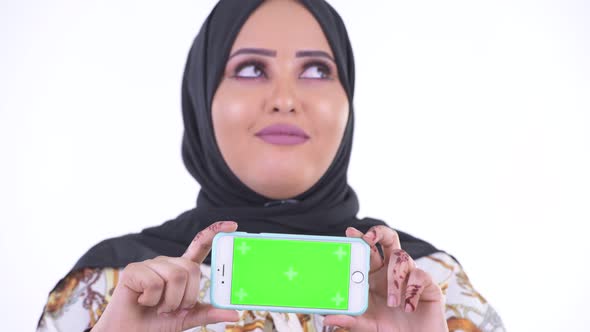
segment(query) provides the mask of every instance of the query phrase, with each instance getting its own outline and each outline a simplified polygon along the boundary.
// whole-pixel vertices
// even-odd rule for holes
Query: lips
[[[294,125],[288,124],[275,124],[264,128],[255,134],[259,138],[268,143],[276,145],[293,145],[302,144],[309,140],[307,133],[300,128]]]

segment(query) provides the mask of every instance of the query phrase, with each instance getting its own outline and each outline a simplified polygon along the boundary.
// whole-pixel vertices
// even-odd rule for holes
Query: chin
[[[292,198],[304,192],[312,186],[316,182],[304,173],[307,173],[300,168],[294,167],[291,164],[290,167],[282,168],[260,168],[256,170],[255,174],[251,174],[251,179],[257,179],[257,181],[247,181],[252,184],[251,188],[260,194],[271,199],[276,199],[276,200]]]

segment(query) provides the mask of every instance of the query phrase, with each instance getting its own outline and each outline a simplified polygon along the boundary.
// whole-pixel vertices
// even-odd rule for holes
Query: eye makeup
[[[268,73],[269,66],[266,61],[267,60],[257,56],[244,59],[236,64],[229,64],[228,75],[231,78],[248,80],[261,79],[265,79],[269,78]],[[299,78],[309,80],[334,80],[335,71],[333,64],[322,58],[312,58],[304,62],[301,66],[300,72],[298,76]],[[306,74],[312,67],[317,67],[316,72],[320,73],[319,77],[308,77],[311,75]],[[251,74],[245,74],[244,71],[249,67],[254,68],[248,71]]]
[[[262,61],[254,59],[250,59],[239,63],[232,72],[231,78],[242,79],[252,79],[267,78],[266,71],[266,64]],[[253,76],[240,76],[240,72],[241,72],[248,67],[253,67],[255,72],[259,72],[261,75]]]
[[[309,70],[310,68],[317,67],[319,71],[323,73],[323,77],[319,78],[313,78],[301,77],[304,79],[321,79],[332,80],[334,79],[332,71],[332,69],[328,64],[321,60],[311,60],[307,62],[306,62],[303,67],[303,72],[302,74]]]

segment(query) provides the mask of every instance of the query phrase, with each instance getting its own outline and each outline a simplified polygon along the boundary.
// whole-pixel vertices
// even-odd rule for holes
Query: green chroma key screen
[[[303,307],[344,310],[348,309],[351,243],[324,242],[301,240],[285,240],[235,237],[234,242],[231,295],[230,303],[236,305],[252,305],[294,307]]]

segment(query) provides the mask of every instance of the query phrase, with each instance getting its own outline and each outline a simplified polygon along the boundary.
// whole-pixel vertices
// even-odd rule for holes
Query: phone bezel
[[[326,236],[298,235],[271,233],[256,233],[234,232],[232,233],[219,233],[213,238],[211,269],[211,286],[210,290],[211,302],[215,307],[227,309],[242,310],[257,310],[283,312],[306,313],[360,315],[366,311],[368,304],[368,277],[370,261],[370,247],[362,239],[343,237]],[[244,305],[234,305],[230,303],[233,250],[233,237],[246,237],[279,239],[351,243],[351,259],[350,278],[355,271],[361,271],[364,275],[364,280],[358,284],[350,280],[349,287],[349,308],[345,310],[339,310],[320,308],[285,307]],[[217,249],[224,248],[224,250]]]

